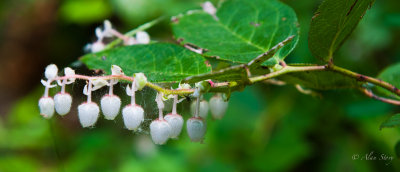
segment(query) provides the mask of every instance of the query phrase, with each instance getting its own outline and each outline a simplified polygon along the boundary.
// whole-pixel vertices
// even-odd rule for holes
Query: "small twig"
[[[273,72],[263,75],[255,77],[250,78],[251,83],[253,83],[269,79],[282,75],[288,73],[299,72],[310,71],[325,70],[325,66],[287,66],[277,71]]]
[[[310,95],[316,97],[322,98],[322,95],[310,89],[304,89],[301,85],[297,84],[295,84],[295,88],[301,93],[308,95]]]
[[[270,84],[280,86],[286,85],[286,82],[274,79],[269,79],[262,81],[267,84]]]
[[[367,82],[374,84],[383,88],[399,96],[400,96],[400,90],[391,84],[381,80],[375,78],[360,74],[354,72],[347,69],[342,68],[334,65],[327,65],[327,69],[344,75],[354,78],[358,81]]]
[[[365,88],[361,88],[361,91],[366,95],[371,98],[381,101],[386,103],[395,105],[400,106],[400,101],[386,98],[382,97],[380,97],[376,95],[371,91]]]
[[[234,91],[242,88],[246,85],[251,84],[262,81],[268,82],[268,80],[288,73],[300,72],[311,71],[331,71],[336,72],[355,79],[362,82],[369,82],[381,87],[394,93],[400,96],[400,90],[394,86],[388,83],[378,79],[356,73],[349,70],[332,65],[316,66],[293,66],[285,65],[279,70],[264,75],[248,78],[250,83],[233,81],[229,82],[214,83],[208,92],[226,92],[226,88],[227,89]],[[107,80],[116,79],[120,80],[133,81],[135,77],[131,77],[124,75],[95,76],[73,75],[69,75],[67,76],[57,77],[52,80],[49,80],[50,83],[56,80],[63,80],[75,78],[76,79],[82,79],[86,80],[101,79]],[[172,94],[185,96],[193,93],[195,89],[169,89],[163,88],[157,85],[147,81],[146,86],[161,92],[166,95]],[[371,91],[364,89],[363,92],[368,96],[386,103],[397,105],[400,105],[400,101],[379,97],[373,94]],[[227,70],[239,69],[243,69],[244,64],[231,67]],[[224,71],[222,70],[220,74]]]

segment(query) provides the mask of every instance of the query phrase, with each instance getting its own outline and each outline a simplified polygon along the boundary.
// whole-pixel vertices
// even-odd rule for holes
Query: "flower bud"
[[[186,83],[181,83],[183,84],[180,83],[178,87],[178,89],[191,89],[191,86],[190,85]]]
[[[200,117],[193,117],[187,120],[187,131],[190,138],[192,142],[202,142],[204,139],[205,134],[206,130],[206,124],[204,120]]]
[[[120,109],[121,103],[121,101],[119,97],[115,95],[110,95],[106,94],[108,95],[103,96],[101,100],[101,109],[105,117],[105,119],[110,120],[114,120],[115,118],[118,114]]]
[[[51,64],[47,66],[45,70],[45,77],[50,80],[51,79],[55,79],[53,78],[57,77],[58,71],[58,69],[56,65],[55,64]]]
[[[204,119],[206,119],[208,115],[209,108],[208,106],[208,102],[206,100],[202,100],[200,102],[200,106],[199,113],[198,115]],[[196,101],[193,101],[191,105],[191,113],[194,114],[196,113]]]
[[[184,120],[183,119],[181,115],[177,114],[168,113],[164,118],[168,123],[171,127],[171,129],[170,138],[174,138],[177,139],[181,132]]]
[[[62,115],[62,116],[68,113],[69,113],[71,106],[72,102],[72,98],[70,94],[66,93],[58,93],[54,96],[55,108],[56,112],[60,115]]]
[[[147,32],[141,31],[140,31],[136,33],[136,39],[138,44],[146,44],[150,43],[150,37]]]
[[[66,76],[71,76],[75,75],[75,71],[71,68],[69,67],[68,67],[64,68],[65,77]],[[72,78],[68,79],[69,83],[73,83],[75,80],[75,78]]]
[[[214,119],[222,119],[226,112],[228,106],[228,102],[225,102],[222,98],[222,97],[217,95],[212,97],[209,102],[210,106],[211,113]]]
[[[104,26],[102,34],[102,36],[107,37],[112,37],[113,35],[113,31],[111,22],[109,20],[105,20],[104,22]]]
[[[171,132],[171,127],[167,121],[166,120],[157,118],[157,119],[151,122],[150,127],[150,132],[153,142],[160,145],[165,144],[168,139],[169,139]]]
[[[124,73],[122,69],[118,66],[116,65],[112,65],[111,69],[112,75],[123,75]]]
[[[142,107],[138,105],[134,105],[130,104],[130,105],[125,106],[122,111],[123,119],[125,126],[128,130],[136,130],[144,120],[144,111]]]
[[[81,124],[83,128],[94,126],[95,122],[96,123],[99,116],[99,108],[97,104],[93,102],[85,102],[78,106],[78,116]]]
[[[38,106],[39,104],[40,113],[44,118],[48,119],[52,117],[54,113],[54,102],[53,98],[49,97],[43,97],[41,98],[40,98],[39,102]]]
[[[202,81],[195,83],[195,87],[198,88],[198,92],[196,94],[196,92],[192,95],[195,97],[197,97],[201,95],[201,93],[205,93],[209,91],[211,87],[210,83],[208,82],[210,81]]]
[[[97,42],[101,42],[103,40],[104,36],[104,34],[100,27],[97,27],[95,30],[95,34],[98,40]]]
[[[139,90],[143,89],[143,87],[147,84],[147,80],[146,76],[142,73],[137,73],[133,76],[135,77],[135,81],[136,89]]]

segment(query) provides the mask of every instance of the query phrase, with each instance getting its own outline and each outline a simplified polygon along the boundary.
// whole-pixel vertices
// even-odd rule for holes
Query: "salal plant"
[[[375,77],[361,74],[339,66],[335,62],[335,55],[375,0],[352,1],[342,0],[324,0],[312,18],[308,35],[308,47],[314,56],[320,60],[320,64],[311,64],[307,62],[295,64],[286,63],[285,59],[293,50],[301,39],[307,39],[299,37],[299,24],[296,14],[292,8],[277,0],[225,0],[217,8],[210,2],[203,3],[200,10],[192,10],[170,18],[173,36],[177,43],[159,42],[152,40],[146,30],[164,19],[163,17],[142,25],[124,34],[117,31],[108,20],[95,30],[96,41],[85,46],[89,53],[78,59],[91,70],[104,71],[104,75],[96,76],[77,75],[72,68],[65,68],[64,74],[59,73],[57,66],[53,64],[46,67],[42,83],[45,87],[44,95],[39,100],[40,115],[49,120],[54,114],[67,115],[70,110],[73,99],[65,90],[66,86],[78,79],[87,81],[83,92],[88,98],[78,106],[78,116],[83,127],[94,127],[101,113],[108,120],[115,120],[121,112],[125,128],[134,132],[142,128],[145,120],[150,118],[149,132],[155,144],[165,144],[171,138],[183,137],[180,131],[185,127],[192,142],[206,142],[207,117],[210,111],[212,118],[222,120],[224,116],[229,115],[229,97],[237,91],[241,91],[248,86],[262,82],[266,84],[293,85],[302,93],[312,95],[319,90],[340,89],[352,89],[371,98],[396,106],[400,106],[400,63],[388,67]],[[147,111],[136,102],[135,93],[141,91],[146,87],[155,93],[144,93],[157,102],[157,111]],[[192,107],[184,107],[192,110],[191,115],[181,116],[177,104],[183,100],[192,100]],[[124,102],[113,91],[117,83],[126,88],[126,93],[132,100]],[[400,125],[400,114],[396,114],[383,123],[380,127],[392,127]],[[108,93],[99,100],[92,100],[92,92],[103,87],[109,87]],[[63,89],[52,98],[48,90],[58,85]],[[207,94],[214,94],[210,100],[206,100]],[[111,39],[111,42],[106,42],[104,38]],[[156,93],[157,97],[151,97]]]

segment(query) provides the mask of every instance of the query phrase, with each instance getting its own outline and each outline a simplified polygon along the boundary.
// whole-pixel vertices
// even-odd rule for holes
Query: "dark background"
[[[188,0],[70,0],[59,1],[52,0],[1,0],[0,5],[0,172],[27,171],[226,171],[400,171],[400,160],[396,156],[394,147],[400,140],[400,128],[379,130],[379,125],[392,114],[399,112],[400,108],[370,99],[354,90],[320,91],[322,98],[302,94],[292,86],[277,86],[262,84],[256,84],[232,95],[226,116],[220,121],[208,119],[208,129],[204,144],[191,143],[185,130],[179,140],[170,140],[166,146],[155,146],[146,131],[133,133],[123,128],[120,115],[116,121],[108,121],[101,118],[94,129],[82,129],[76,116],[76,108],[84,98],[81,93],[83,83],[79,82],[68,88],[74,96],[73,111],[64,117],[56,115],[50,120],[43,119],[39,114],[37,104],[44,90],[40,83],[46,65],[53,63],[62,68],[71,64],[84,54],[83,48],[86,44],[95,40],[94,28],[102,24],[103,19],[110,19],[118,30],[125,32],[160,16],[172,16],[190,9],[198,8],[202,1]],[[400,4],[396,0],[384,1],[378,0],[367,13],[355,31],[337,54],[334,62],[338,65],[366,75],[376,76],[386,66],[400,61]],[[301,27],[300,41],[294,52],[287,58],[287,62],[299,62],[322,63],[311,55],[307,46],[307,33],[311,18],[321,1],[284,0],[297,12]],[[148,30],[153,40],[174,42],[169,24],[167,20]],[[361,160],[367,153],[380,159],[382,155],[395,158],[393,161],[369,160]],[[182,114],[188,119],[188,102],[179,107]],[[149,102],[145,106],[145,110],[156,113],[154,104]],[[138,95],[145,101],[145,97],[153,94],[150,90],[146,90]],[[106,90],[95,95],[97,101]],[[360,155],[359,160],[351,160],[354,155]],[[84,67],[79,67],[76,71],[85,71]],[[123,85],[119,90],[119,94],[123,94]],[[123,96],[123,103],[128,102]]]

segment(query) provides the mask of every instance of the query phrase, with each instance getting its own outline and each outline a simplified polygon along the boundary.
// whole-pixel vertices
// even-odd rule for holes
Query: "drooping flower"
[[[211,98],[209,102],[210,106],[211,113],[214,119],[222,119],[226,112],[228,106],[228,102],[225,102],[221,96],[217,94]]]

